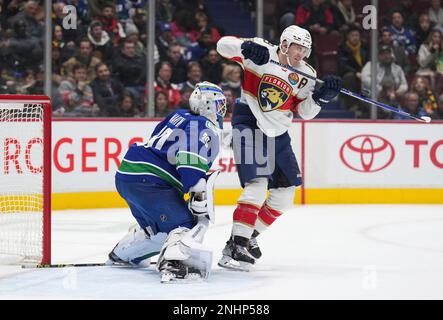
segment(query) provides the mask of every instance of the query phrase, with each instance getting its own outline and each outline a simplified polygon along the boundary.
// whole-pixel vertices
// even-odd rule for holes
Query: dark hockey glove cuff
[[[269,49],[264,46],[258,44],[251,41],[245,41],[241,46],[243,57],[244,55],[245,59],[249,59],[255,63],[255,64],[260,65],[266,64],[269,60],[270,55],[269,54]]]
[[[320,88],[315,90],[312,96],[312,97],[316,103],[322,106],[323,105],[329,103],[329,101],[336,97],[339,93],[342,87],[342,80],[340,77],[334,76],[326,76],[324,80],[324,83]]]

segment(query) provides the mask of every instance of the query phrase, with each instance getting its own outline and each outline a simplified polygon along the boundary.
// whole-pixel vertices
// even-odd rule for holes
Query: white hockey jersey
[[[231,36],[225,36],[220,39],[217,44],[217,50],[221,56],[238,63],[242,66],[244,73],[244,78],[242,84],[242,91],[240,102],[247,104],[257,120],[258,127],[268,136],[278,136],[286,132],[291,124],[293,116],[292,111],[297,112],[304,119],[308,120],[313,118],[319,113],[321,108],[312,98],[315,82],[289,70],[275,64],[269,63],[259,66],[249,59],[245,59],[241,52],[241,46],[244,41],[253,41],[268,48],[271,59],[278,62],[278,47],[261,38],[243,39]],[[316,71],[306,62],[302,61],[296,69],[306,74],[316,77]]]

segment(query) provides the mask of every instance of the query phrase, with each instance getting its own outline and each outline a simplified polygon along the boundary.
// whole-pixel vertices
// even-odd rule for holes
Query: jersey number
[[[150,147],[154,148],[158,150],[161,150],[164,144],[173,131],[173,129],[172,128],[164,127],[159,133],[154,136],[151,137],[149,141],[145,144],[145,148],[149,148]]]

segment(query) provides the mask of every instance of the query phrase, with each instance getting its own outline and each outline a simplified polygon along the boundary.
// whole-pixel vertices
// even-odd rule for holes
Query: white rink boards
[[[292,141],[292,146],[303,174],[304,186],[297,191],[295,203],[319,204],[360,203],[443,203],[443,122],[435,122],[428,124],[404,121],[373,122],[369,121],[333,121],[315,120],[313,121],[295,121],[289,131]],[[141,119],[121,120],[81,120],[64,119],[53,122],[53,209],[69,209],[111,207],[124,207],[124,203],[115,192],[114,175],[130,143],[146,141],[158,121]],[[213,169],[218,169],[222,171],[216,183],[215,198],[217,204],[235,204],[241,191],[232,152],[228,147],[230,124],[226,122],[222,140],[223,146],[219,159],[214,162]]]

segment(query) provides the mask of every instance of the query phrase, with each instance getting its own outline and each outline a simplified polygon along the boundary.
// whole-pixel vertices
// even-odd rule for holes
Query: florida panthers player
[[[301,185],[301,174],[291,144],[291,140],[287,132],[292,122],[293,112],[297,112],[304,119],[313,119],[320,111],[322,105],[338,95],[342,83],[341,79],[334,76],[326,76],[324,86],[316,89],[314,81],[306,78],[288,69],[275,64],[271,60],[290,66],[306,74],[316,77],[316,71],[302,59],[310,56],[312,42],[310,32],[293,24],[286,28],[281,34],[279,46],[275,46],[260,38],[244,39],[228,36],[221,38],[217,44],[217,51],[224,57],[239,64],[244,72],[240,102],[235,105],[232,119],[234,154],[240,180],[243,190],[233,215],[232,233],[223,251],[223,255],[219,262],[220,266],[233,269],[248,270],[261,255],[257,242],[256,237],[268,228],[293,202],[295,187]],[[267,166],[270,170],[257,170],[264,167],[256,157],[256,149],[267,155]],[[235,137],[245,137],[248,130],[263,132],[264,138],[253,134],[249,135],[249,141]],[[248,164],[245,160],[245,154],[253,155],[253,159]]]
[[[123,263],[140,266],[146,266],[150,263],[149,258],[160,253],[156,268],[161,272],[162,282],[187,279],[191,276],[206,277],[211,265],[211,253],[202,249],[201,242],[208,226],[208,217],[212,205],[207,197],[212,191],[212,182],[207,181],[207,173],[219,150],[219,133],[226,110],[226,99],[220,87],[208,82],[198,83],[190,98],[190,110],[181,109],[174,112],[157,125],[147,144],[133,144],[127,152],[115,176],[116,189],[125,200],[138,224],[129,230],[128,234],[117,244],[109,255],[110,263]],[[189,192],[190,196],[188,203],[184,201],[183,194]]]

